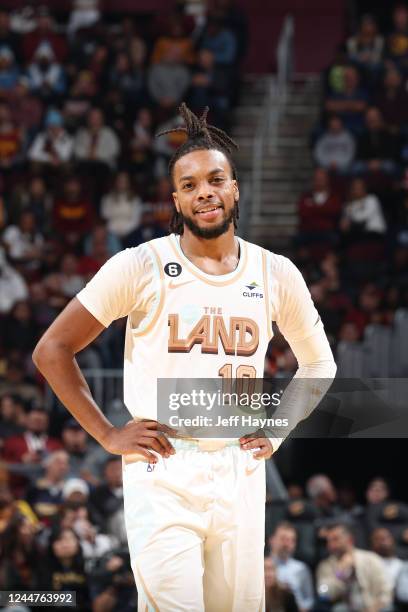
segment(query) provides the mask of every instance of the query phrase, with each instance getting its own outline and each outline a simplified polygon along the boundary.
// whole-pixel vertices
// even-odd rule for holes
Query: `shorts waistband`
[[[215,452],[228,447],[239,447],[240,443],[238,439],[211,439],[202,438],[200,439],[176,437],[178,438],[168,437],[174,447],[181,450],[195,450],[203,452]]]

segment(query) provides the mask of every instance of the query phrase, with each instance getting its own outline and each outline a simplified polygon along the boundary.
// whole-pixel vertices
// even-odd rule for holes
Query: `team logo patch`
[[[164,272],[169,276],[173,278],[178,276],[180,275],[182,271],[182,267],[179,263],[175,262],[168,262],[164,267]]]
[[[253,281],[245,286],[245,290],[244,290],[242,295],[245,297],[256,298],[263,298],[263,294],[261,284],[260,286],[257,282]]]

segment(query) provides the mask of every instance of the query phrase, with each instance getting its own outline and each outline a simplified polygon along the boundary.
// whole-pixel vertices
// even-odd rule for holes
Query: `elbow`
[[[44,346],[45,344],[41,338],[40,340],[35,347],[33,352],[32,355],[32,361],[39,371],[42,371],[42,364],[43,366],[45,348]]]

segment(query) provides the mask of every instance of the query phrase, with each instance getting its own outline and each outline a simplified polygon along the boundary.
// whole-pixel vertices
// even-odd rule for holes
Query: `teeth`
[[[199,213],[205,213],[210,212],[216,210],[217,210],[218,207],[214,207],[210,209],[207,209],[199,211]]]

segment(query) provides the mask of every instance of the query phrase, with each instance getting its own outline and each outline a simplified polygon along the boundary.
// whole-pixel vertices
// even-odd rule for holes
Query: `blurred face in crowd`
[[[122,469],[121,460],[116,460],[109,461],[105,467],[104,473],[107,484],[112,488],[122,487]]]
[[[379,291],[375,285],[368,284],[370,285],[365,286],[361,292],[359,298],[359,307],[366,312],[372,312],[376,311],[379,307],[381,302],[381,295]]]
[[[347,91],[352,91],[358,87],[359,83],[359,75],[356,69],[350,66],[349,66],[344,69],[344,79],[345,87]]]
[[[88,119],[88,126],[91,131],[96,131],[100,129],[103,125],[104,119],[102,112],[98,109],[93,109],[89,112]]]
[[[346,529],[340,526],[328,530],[326,536],[327,547],[329,554],[333,555],[339,558],[346,553],[351,551],[353,547],[353,539]]]
[[[54,541],[52,546],[54,554],[58,559],[65,560],[72,559],[79,551],[79,545],[78,540],[74,533],[71,529],[64,529],[56,540]]]
[[[361,35],[366,39],[370,39],[374,38],[377,34],[377,25],[373,18],[369,17],[367,17],[362,20],[361,27]]]
[[[117,176],[115,184],[116,188],[116,190],[120,193],[125,193],[129,191],[130,191],[130,181],[128,173],[124,172],[120,172]]]
[[[395,550],[395,542],[393,537],[391,533],[388,529],[384,528],[378,528],[373,531],[371,537],[371,544],[372,550],[382,557],[390,557],[394,556]]]
[[[38,199],[42,198],[45,194],[46,191],[45,186],[44,180],[42,178],[36,177],[31,180],[29,188],[30,196],[32,198]]]
[[[287,559],[291,557],[294,553],[296,548],[297,538],[296,531],[291,528],[282,526],[277,528],[270,540],[271,546],[271,550],[273,555],[282,559]]]
[[[351,200],[357,200],[365,197],[367,192],[366,191],[366,186],[364,180],[360,178],[356,178],[351,182],[350,191],[350,196]]]
[[[275,565],[272,559],[267,556],[264,560],[264,566],[265,584],[266,590],[275,586],[277,582],[276,569]]]
[[[355,342],[359,341],[360,337],[360,331],[356,324],[352,322],[345,322],[341,327],[339,333],[339,340],[349,342]]]
[[[0,103],[0,125],[3,124],[7,124],[9,123],[11,119],[11,115],[10,110],[8,105],[4,103]]]
[[[41,434],[46,433],[48,429],[49,419],[48,415],[45,411],[32,409],[28,415],[26,421],[26,426],[29,431],[36,434]]]
[[[64,194],[66,199],[70,201],[75,201],[79,198],[81,190],[80,182],[76,179],[71,179],[65,183],[64,186]]]
[[[11,504],[14,500],[8,485],[4,484],[0,484],[0,510],[4,509],[6,507]]]
[[[343,128],[343,124],[340,118],[338,117],[332,117],[329,122],[328,128],[330,133],[335,134],[342,132]]]
[[[68,472],[69,468],[69,458],[68,454],[64,451],[55,451],[48,459],[45,467],[47,478],[54,482],[58,482],[64,479]]]
[[[30,211],[25,211],[21,214],[20,218],[19,223],[20,228],[23,233],[30,233],[34,232],[35,228],[35,218],[34,214]]]
[[[316,505],[323,506],[331,505],[336,501],[337,497],[336,491],[330,479],[325,475],[321,475],[312,476],[307,483],[307,492],[309,497],[314,501]]]
[[[5,34],[7,34],[9,30],[9,16],[7,12],[1,9],[0,14],[0,33]]]
[[[393,21],[395,29],[399,31],[406,31],[408,28],[408,9],[403,6],[398,6],[395,10],[393,14]]]
[[[78,262],[75,254],[68,253],[63,256],[61,263],[61,270],[62,274],[69,276],[73,275],[77,273]]]
[[[386,88],[391,89],[399,89],[401,85],[402,80],[401,75],[397,70],[392,69],[387,71],[384,80],[384,84]]]
[[[0,400],[0,417],[2,421],[13,421],[16,413],[16,405],[12,396],[8,395],[3,395]]]
[[[212,52],[206,49],[202,49],[199,53],[198,58],[198,62],[201,67],[207,70],[213,69],[212,68],[214,64],[214,56]]]
[[[147,108],[141,108],[137,116],[137,120],[140,125],[146,128],[150,128],[152,124],[152,116],[150,110]]]
[[[71,453],[75,453],[82,452],[86,450],[87,442],[87,435],[86,431],[79,427],[78,428],[70,427],[65,427],[62,432],[62,441],[67,452]]]
[[[130,67],[130,62],[129,58],[126,53],[119,53],[116,59],[116,70],[121,73],[125,73],[129,71],[131,66]]]
[[[381,113],[377,108],[370,108],[367,112],[365,117],[367,126],[369,130],[374,131],[381,129],[383,126],[383,121]]]
[[[326,170],[321,168],[317,168],[314,173],[313,180],[313,191],[318,192],[324,192],[328,191],[329,187],[329,179]]]
[[[368,503],[373,504],[381,503],[387,500],[389,495],[389,489],[387,484],[381,477],[376,479],[372,480],[368,486],[366,493],[366,498]]]
[[[32,315],[30,305],[24,301],[20,301],[14,306],[13,311],[13,315],[14,319],[21,322],[25,322],[30,320]]]

